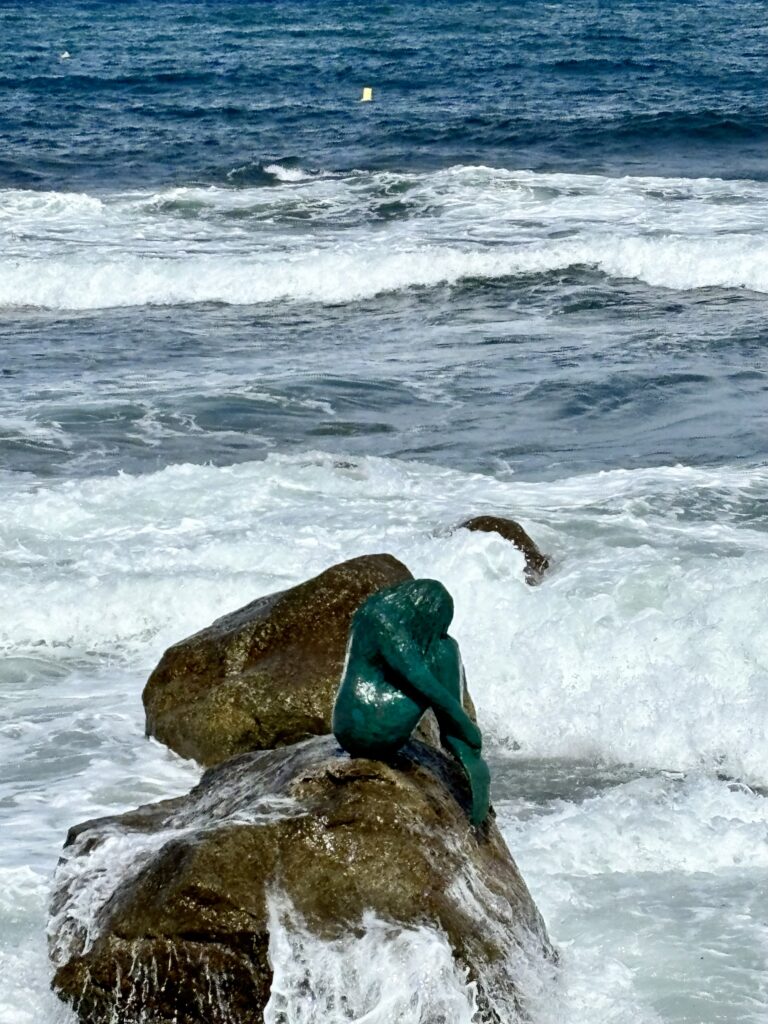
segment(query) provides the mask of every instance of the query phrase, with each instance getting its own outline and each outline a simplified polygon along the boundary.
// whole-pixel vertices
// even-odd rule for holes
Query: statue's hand
[[[481,751],[482,741],[480,730],[467,715],[459,699],[433,673],[425,662],[423,651],[418,647],[409,631],[399,623],[393,623],[386,615],[379,615],[370,623],[378,637],[381,652],[389,664],[419,696],[430,703],[441,725],[475,751]],[[460,693],[460,686],[457,678],[456,693]]]
[[[449,720],[452,726],[446,729],[447,733],[460,740],[478,754],[482,747],[482,736],[479,728],[467,715],[463,708],[459,705],[455,714],[450,716]],[[442,726],[445,727],[445,721]]]

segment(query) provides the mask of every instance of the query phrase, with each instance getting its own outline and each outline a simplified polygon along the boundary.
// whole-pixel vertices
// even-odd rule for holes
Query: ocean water
[[[51,879],[69,825],[189,789],[200,770],[143,737],[141,686],[165,647],[226,611],[360,553],[387,550],[450,588],[457,606],[454,626],[488,746],[499,822],[563,957],[557,981],[515,964],[534,1024],[764,1024],[768,1019],[768,165],[768,26],[759,0],[381,4],[272,2],[8,2],[0,5],[0,807],[0,1024],[70,1024],[70,1015],[50,992],[45,932]],[[397,933],[373,918],[361,943],[319,944],[275,907],[272,953],[276,974],[268,1024],[471,1022],[473,988],[452,966],[444,938],[424,928]],[[518,517],[554,562],[541,587],[525,586],[522,555],[497,537],[451,529],[464,517],[487,511]],[[374,86],[374,103],[358,103],[363,84]]]

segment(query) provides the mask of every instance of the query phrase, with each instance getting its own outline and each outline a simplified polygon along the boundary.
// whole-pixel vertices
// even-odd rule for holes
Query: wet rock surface
[[[408,568],[389,554],[370,554],[346,561],[293,588],[261,598],[215,621],[212,625],[168,649],[147,682],[143,695],[147,732],[183,756],[209,766],[246,751],[272,748],[330,732],[332,707],[341,674],[351,617],[360,604],[375,591],[411,578]]]
[[[269,910],[272,893],[288,900],[306,929],[324,940],[359,933],[367,911],[403,927],[427,925],[444,933],[458,963],[476,983],[480,1020],[499,1021],[520,1008],[515,966],[522,959],[545,961],[553,956],[543,923],[492,816],[480,830],[468,824],[469,791],[460,767],[441,751],[413,740],[390,762],[348,758],[331,737],[317,737],[289,748],[243,754],[209,770],[191,794],[114,817],[87,822],[71,830],[57,875],[50,930],[55,990],[90,1024],[120,1022],[234,1024],[260,1022],[270,991]]]
[[[494,532],[513,544],[524,554],[526,564],[524,573],[526,581],[529,585],[537,585],[550,566],[550,560],[548,556],[541,552],[537,545],[520,524],[511,519],[493,515],[480,515],[469,519],[460,524],[461,528],[473,531]]]

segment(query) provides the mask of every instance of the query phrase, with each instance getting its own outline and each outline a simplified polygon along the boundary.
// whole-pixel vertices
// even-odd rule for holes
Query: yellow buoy
[[[372,101],[373,97],[373,92],[372,87],[366,87],[368,86],[364,87],[361,98],[361,102],[367,102]]]

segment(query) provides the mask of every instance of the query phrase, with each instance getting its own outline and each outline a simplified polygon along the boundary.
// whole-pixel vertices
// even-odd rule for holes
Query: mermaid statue
[[[482,740],[480,730],[463,709],[464,674],[457,642],[446,633],[453,617],[453,600],[441,582],[416,578],[376,592],[360,606],[353,616],[343,674],[333,710],[332,729],[341,746],[353,756],[388,759],[407,742],[425,711],[431,707],[437,717],[443,745],[457,758],[467,777],[471,792],[471,822],[478,826],[488,817],[490,772],[481,755]]]

